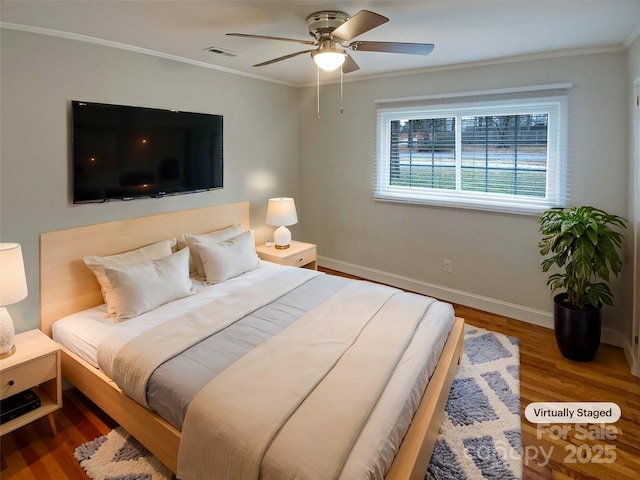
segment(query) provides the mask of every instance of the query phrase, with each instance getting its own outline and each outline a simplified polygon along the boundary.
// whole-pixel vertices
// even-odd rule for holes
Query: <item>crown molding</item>
[[[345,83],[413,75],[427,74],[437,72],[498,65],[530,61],[542,60],[572,56],[624,51],[640,34],[640,23],[622,45],[618,45],[580,49],[571,49],[508,57],[504,57],[487,60],[429,67],[424,68],[353,77],[342,77]],[[231,74],[288,86],[302,88],[316,86],[316,83],[298,83],[286,82],[268,77],[257,75],[167,53],[85,35],[72,33],[51,29],[0,21],[0,28],[3,28],[51,36],[88,43],[144,54]],[[323,84],[336,84],[340,82],[339,78],[323,82]]]
[[[240,71],[200,61],[145,48],[130,45],[122,43],[85,35],[44,28],[6,22],[0,22],[0,28],[15,30],[73,40],[143,54],[188,64],[235,75],[238,75],[268,82],[294,87],[299,86],[289,82],[285,82],[271,78]]]

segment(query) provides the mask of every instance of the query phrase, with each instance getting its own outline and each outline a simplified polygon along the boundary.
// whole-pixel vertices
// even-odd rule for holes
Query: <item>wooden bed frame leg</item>
[[[53,438],[57,436],[57,430],[53,413],[49,413],[47,417],[52,434]]]

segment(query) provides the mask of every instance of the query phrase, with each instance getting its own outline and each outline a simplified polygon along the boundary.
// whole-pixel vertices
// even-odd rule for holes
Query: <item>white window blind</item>
[[[538,213],[547,208],[565,206],[567,189],[566,181],[567,94],[532,96],[529,91],[527,98],[520,98],[517,92],[506,95],[470,102],[466,99],[423,102],[402,101],[400,106],[379,105],[377,113],[377,137],[375,198],[383,200],[524,213]]]

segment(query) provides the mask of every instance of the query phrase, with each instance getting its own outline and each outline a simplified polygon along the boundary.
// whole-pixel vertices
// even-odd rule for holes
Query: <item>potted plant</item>
[[[594,358],[600,343],[601,325],[601,309],[603,305],[613,305],[614,297],[608,285],[612,274],[617,277],[621,270],[622,264],[618,251],[622,246],[623,236],[616,228],[626,228],[625,219],[590,206],[580,206],[566,209],[555,208],[545,211],[539,219],[539,230],[543,237],[539,243],[540,254],[548,257],[541,262],[542,271],[547,272],[555,265],[562,271],[550,274],[547,283],[552,291],[565,290],[554,297],[554,328],[558,346],[564,357],[577,361],[589,361]]]

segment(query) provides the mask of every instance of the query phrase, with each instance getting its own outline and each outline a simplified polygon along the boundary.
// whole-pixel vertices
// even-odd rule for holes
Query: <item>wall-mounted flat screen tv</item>
[[[218,189],[223,187],[223,117],[219,115],[104,104],[78,101],[72,101],[72,127],[73,203],[103,202],[111,200],[127,200],[145,197],[159,197]]]

